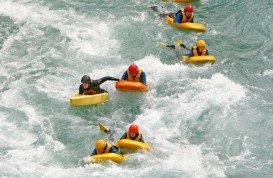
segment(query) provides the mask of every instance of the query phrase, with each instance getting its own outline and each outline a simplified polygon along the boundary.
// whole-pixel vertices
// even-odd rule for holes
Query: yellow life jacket
[[[134,139],[131,138],[129,134],[129,132],[127,132],[127,139],[135,140],[136,141],[140,141],[140,140],[142,136],[142,134],[138,132],[137,134],[139,135]]]
[[[193,52],[194,56],[199,56],[197,49],[197,46],[194,46],[193,48]],[[206,50],[205,48],[200,56],[205,56],[206,54]]]
[[[192,12],[191,17],[187,18],[186,14],[184,9],[181,9],[182,15],[183,17],[181,23],[190,22],[191,22],[194,16],[194,15]]]
[[[105,149],[103,155],[105,153],[109,153],[110,150],[113,145],[109,143],[107,143],[107,145]]]
[[[127,81],[131,81],[140,82],[140,78],[142,71],[140,68],[136,76],[135,77],[134,79],[130,74],[128,69],[127,72],[128,76]]]

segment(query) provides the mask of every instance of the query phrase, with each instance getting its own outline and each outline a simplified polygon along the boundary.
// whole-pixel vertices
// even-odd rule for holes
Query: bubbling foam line
[[[107,23],[95,18],[90,18],[79,14],[72,10],[62,11],[64,10],[51,10],[47,7],[43,7],[37,4],[18,3],[13,1],[0,1],[0,14],[7,16],[14,20],[15,23],[21,24],[24,28],[28,28],[29,32],[25,33],[21,31],[16,35],[3,44],[3,48],[7,48],[8,44],[15,41],[20,37],[28,35],[32,30],[32,28],[42,28],[46,26],[50,26],[59,30],[60,30],[61,34],[71,39],[70,46],[72,49],[79,50],[90,55],[99,56],[108,56],[115,49],[118,48],[119,45],[115,39],[111,39],[111,31]]]

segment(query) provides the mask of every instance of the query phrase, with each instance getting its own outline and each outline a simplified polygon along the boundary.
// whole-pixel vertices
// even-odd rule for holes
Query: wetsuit
[[[96,80],[91,80],[91,83],[89,83],[89,87],[86,89],[84,89],[82,84],[80,85],[79,90],[79,94],[85,94],[89,95],[101,93],[106,93],[108,92],[100,88],[100,85],[106,81],[109,80],[115,81],[119,81],[119,79],[113,77],[107,76],[100,79]]]

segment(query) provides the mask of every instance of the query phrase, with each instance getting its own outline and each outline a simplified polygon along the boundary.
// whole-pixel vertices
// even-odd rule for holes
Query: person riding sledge
[[[112,77],[107,76],[97,80],[92,80],[89,75],[84,75],[81,80],[81,84],[79,88],[79,94],[90,95],[92,95],[102,93],[106,93],[108,92],[100,88],[100,85],[106,81],[109,80],[115,81],[119,81],[119,79]]]
[[[140,69],[139,69],[137,65],[133,64],[131,64],[128,69],[129,70],[125,71],[121,79],[122,80],[131,81],[140,82],[146,85],[146,76],[145,72],[144,72]]]
[[[189,51],[190,53],[187,55],[188,57],[199,56],[209,55],[209,52],[206,47],[207,47],[207,45],[205,41],[203,40],[199,40],[195,43],[197,44],[190,49],[187,47],[181,42],[180,43],[178,46],[180,46]],[[174,45],[168,45],[165,47],[169,47],[174,49],[177,47]]]
[[[118,147],[115,146],[110,143],[103,140],[97,140],[96,145],[95,143],[95,148],[92,153],[91,156],[96,155],[108,153],[114,153],[121,154],[118,148]]]
[[[205,41],[203,40],[198,40],[195,47],[194,45],[191,50],[190,54],[188,54],[188,57],[197,56],[202,56],[209,55],[209,53],[207,49],[206,50],[206,46],[207,46]],[[186,48],[185,46],[184,44],[184,48]]]
[[[183,23],[188,22],[193,23],[194,21],[193,6],[189,5],[186,5],[185,8],[180,10],[175,14],[174,18],[174,22],[177,23]]]
[[[144,140],[141,133],[140,134],[139,129],[137,125],[136,124],[132,124],[129,128],[127,132],[124,133],[120,139],[129,139],[137,141],[144,142]]]
[[[169,16],[174,19],[174,23],[183,23],[187,22],[194,23],[194,16],[193,12],[194,10],[193,6],[189,5],[186,5],[185,7],[181,9],[176,13],[171,12],[167,12],[167,10],[162,6],[151,6],[151,9],[155,12],[161,17],[164,17]]]

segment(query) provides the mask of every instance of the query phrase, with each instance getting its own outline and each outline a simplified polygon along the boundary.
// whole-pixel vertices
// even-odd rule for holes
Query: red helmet
[[[189,5],[186,5],[184,9],[186,13],[187,12],[188,12],[192,13],[193,11],[193,6]]]
[[[129,67],[129,72],[130,74],[134,74],[138,72],[138,68],[137,65],[133,64],[132,63]]]
[[[136,124],[132,124],[129,128],[129,133],[138,133],[139,131],[139,129],[137,125]]]

